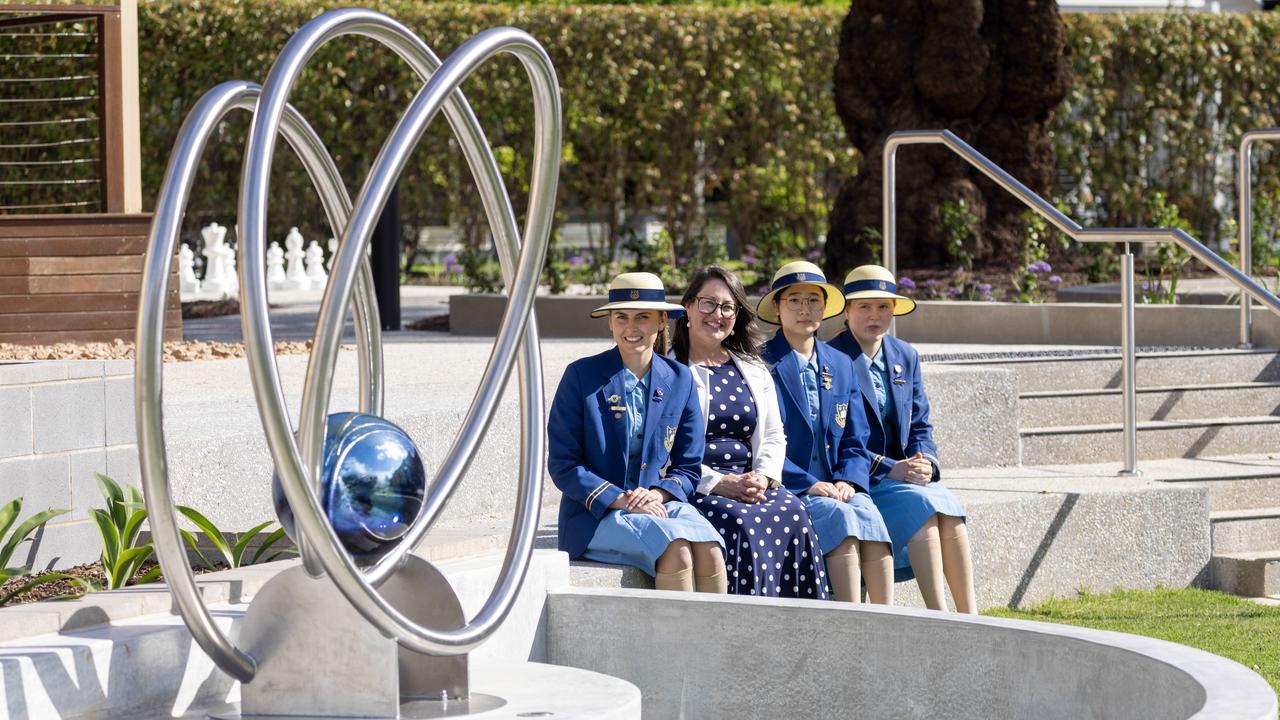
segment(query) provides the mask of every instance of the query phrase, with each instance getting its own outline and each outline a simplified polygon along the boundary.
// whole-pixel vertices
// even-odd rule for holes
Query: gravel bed
[[[1122,349],[1118,346],[1112,347],[1094,347],[1086,349],[1038,350],[1016,351],[972,352],[921,354],[922,362],[939,362],[981,360],[1000,360],[1034,358],[1062,358],[1119,355]],[[1137,354],[1152,354],[1182,352],[1223,351],[1237,349],[1232,347],[1193,346],[1140,346],[1135,349]]]
[[[17,345],[0,343],[0,361],[64,360],[69,359],[104,360],[126,360],[134,358],[134,343],[116,339],[110,342],[62,343],[50,345]],[[206,341],[174,341],[164,343],[164,360],[174,362],[245,357],[244,343]],[[297,355],[310,353],[312,341],[278,341],[274,343],[276,355]],[[354,344],[341,345],[342,350],[354,350]]]

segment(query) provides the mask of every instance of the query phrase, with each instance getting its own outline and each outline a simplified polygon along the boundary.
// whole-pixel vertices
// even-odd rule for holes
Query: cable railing
[[[1137,242],[1172,242],[1180,247],[1241,289],[1242,333],[1247,332],[1249,300],[1253,298],[1280,317],[1280,300],[1250,277],[1245,241],[1241,245],[1241,269],[1233,266],[1183,230],[1174,228],[1084,228],[950,131],[943,130],[893,132],[886,141],[883,158],[883,257],[887,268],[896,274],[896,154],[899,146],[921,144],[944,145],[1062,232],[1078,242],[1121,243],[1125,245],[1121,261],[1121,328],[1124,443],[1123,475],[1137,475],[1137,424],[1135,334],[1134,257],[1128,245]],[[1253,140],[1271,139],[1267,131],[1258,131]],[[1248,147],[1242,143],[1241,168],[1249,166],[1244,152]],[[1245,226],[1242,195],[1242,233]],[[1242,172],[1242,185],[1249,177]]]

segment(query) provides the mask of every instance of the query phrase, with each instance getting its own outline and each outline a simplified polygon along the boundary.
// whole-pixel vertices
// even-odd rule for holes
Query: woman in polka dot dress
[[[825,566],[807,511],[795,495],[781,486],[780,480],[786,447],[772,376],[759,359],[749,328],[754,318],[740,281],[729,271],[712,265],[697,272],[681,302],[687,313],[676,322],[673,356],[690,366],[707,421],[706,443],[700,483],[690,502],[703,513],[725,540],[728,592],[743,595],[821,599],[829,598]]]

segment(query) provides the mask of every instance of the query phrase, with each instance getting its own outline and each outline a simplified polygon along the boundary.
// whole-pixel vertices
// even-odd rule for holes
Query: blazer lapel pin
[[[903,385],[906,383],[905,379],[901,377],[902,371],[902,366],[898,364],[894,364],[893,367],[894,377],[892,381],[895,385]]]
[[[822,388],[829,391],[832,387],[832,375],[827,365],[823,365],[821,369]]]

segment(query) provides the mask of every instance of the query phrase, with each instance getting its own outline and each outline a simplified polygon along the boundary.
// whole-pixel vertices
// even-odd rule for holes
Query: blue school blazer
[[[835,350],[822,341],[814,341],[819,369],[830,372],[831,387],[827,389],[820,374],[819,381],[820,422],[825,443],[826,459],[832,471],[832,481],[843,480],[865,493],[869,485],[869,464],[866,446],[869,430],[865,411],[859,399],[859,391],[853,364],[847,355]],[[762,348],[761,354],[774,375],[787,443],[782,481],[787,488],[798,494],[806,491],[819,480],[808,472],[813,436],[805,393],[799,374],[799,361],[780,329]]]
[[[871,454],[870,472],[873,484],[880,483],[897,461],[919,452],[933,464],[933,483],[941,479],[940,465],[929,419],[930,405],[922,383],[921,365],[918,351],[908,343],[887,335],[881,340],[886,366],[889,370],[891,401],[895,404],[897,421],[894,436],[890,438],[881,423],[878,410],[878,403],[868,372],[858,363],[854,363],[865,405],[865,413],[869,419],[870,435],[867,446]],[[854,337],[847,330],[831,340],[830,346],[856,359],[864,353]]]
[[[600,354],[574,361],[567,367],[559,385],[549,414],[549,432],[548,472],[562,494],[559,511],[558,547],[574,558],[583,555],[600,521],[609,511],[609,506],[623,491],[627,462],[626,412],[612,409],[625,404],[625,368],[616,346]],[[691,371],[679,362],[654,354],[648,407],[645,416],[639,483],[641,487],[667,490],[677,501],[687,502],[700,477],[705,441],[705,425]]]

